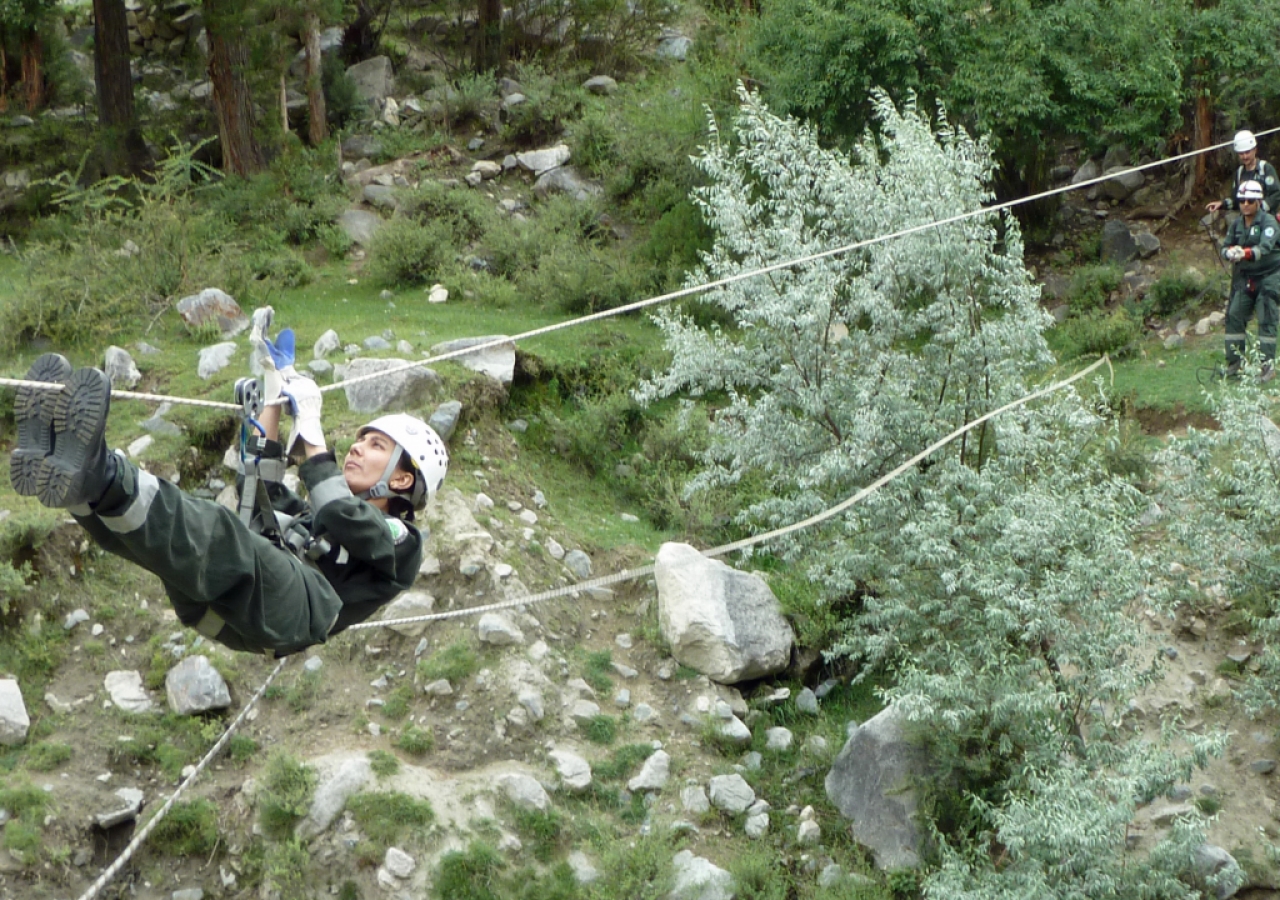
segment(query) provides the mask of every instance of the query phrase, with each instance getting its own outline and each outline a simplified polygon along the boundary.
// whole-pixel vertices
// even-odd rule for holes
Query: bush
[[[461,639],[419,661],[417,667],[417,677],[424,682],[446,679],[455,684],[464,680],[475,672],[479,667],[479,659],[474,647],[465,639]]]
[[[1193,301],[1207,289],[1207,278],[1196,269],[1182,269],[1180,270],[1167,270],[1152,285],[1148,292],[1151,312],[1158,316],[1167,316],[1179,310]]]
[[[395,742],[396,747],[415,756],[423,756],[434,748],[434,736],[430,731],[415,725],[408,725],[397,738]]]
[[[530,146],[543,145],[562,133],[566,122],[579,116],[584,96],[581,86],[582,74],[574,69],[552,75],[536,63],[518,65],[515,77],[523,89],[526,101],[507,110],[504,140],[516,144]]]
[[[156,827],[153,845],[161,848],[169,855],[178,857],[203,856],[210,854],[218,842],[217,807],[208,799],[198,799],[190,802],[182,801],[174,804],[166,816]]]
[[[267,836],[276,840],[284,840],[289,837],[295,824],[307,813],[317,781],[317,776],[314,770],[282,752],[276,752],[268,759],[259,802],[259,820]]]
[[[26,767],[32,771],[45,772],[51,771],[71,759],[73,754],[72,747],[67,744],[52,742],[38,742],[30,748],[26,761]]]
[[[435,221],[425,225],[406,217],[396,217],[384,225],[373,239],[365,271],[375,282],[391,287],[408,287],[434,282],[443,268],[451,263],[456,254],[449,225],[445,222]]]
[[[1107,304],[1110,294],[1118,288],[1123,278],[1123,272],[1119,266],[1106,264],[1081,267],[1073,273],[1068,295],[1068,304],[1073,314],[1079,314],[1102,309]]]
[[[1127,349],[1140,336],[1141,326],[1123,309],[1118,309],[1110,313],[1097,312],[1068,320],[1056,327],[1055,341],[1060,347],[1061,359],[1066,360],[1085,355],[1106,353],[1116,355]]]
[[[356,794],[347,801],[346,807],[351,813],[363,834],[372,841],[381,846],[382,854],[389,847],[400,843],[407,831],[421,834],[434,820],[435,815],[430,803],[399,792],[374,792]]]

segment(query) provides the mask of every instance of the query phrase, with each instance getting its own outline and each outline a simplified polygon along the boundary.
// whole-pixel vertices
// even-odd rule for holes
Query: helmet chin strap
[[[394,451],[391,455],[388,463],[378,482],[365,491],[358,492],[354,496],[360,499],[369,500],[393,495],[395,492],[390,488],[389,483],[397,468],[404,451],[400,445],[396,442]]]

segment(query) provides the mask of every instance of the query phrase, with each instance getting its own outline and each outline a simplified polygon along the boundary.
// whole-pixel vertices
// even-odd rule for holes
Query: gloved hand
[[[281,330],[274,343],[268,336],[274,315],[273,308],[268,306],[255,310],[252,316],[252,326],[249,338],[252,350],[250,361],[252,373],[262,377],[264,389],[264,402],[269,403],[280,396],[283,383],[297,374],[293,369],[295,354],[295,339],[292,329]]]
[[[1244,259],[1245,255],[1244,249],[1239,246],[1229,246],[1223,250],[1223,255],[1225,259],[1231,262],[1239,262]]]
[[[288,399],[291,411],[294,417],[294,424],[286,450],[286,456],[291,456],[295,446],[300,440],[323,449],[327,448],[321,422],[322,394],[317,384],[310,379],[297,373],[292,366],[287,366],[282,372],[288,377],[282,382],[281,393]]]

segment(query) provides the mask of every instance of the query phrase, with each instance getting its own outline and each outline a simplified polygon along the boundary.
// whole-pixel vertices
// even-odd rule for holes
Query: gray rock
[[[597,183],[585,178],[573,166],[562,166],[550,170],[539,176],[533,186],[534,195],[544,200],[555,194],[565,194],[580,202],[603,194],[603,188]]]
[[[695,815],[700,815],[709,811],[711,807],[704,788],[700,785],[689,785],[681,789],[680,795],[681,805],[685,812]]]
[[[1138,253],[1138,246],[1131,234],[1128,227],[1123,221],[1116,219],[1110,219],[1104,224],[1101,241],[1100,255],[1103,263],[1115,263],[1124,264],[1137,257]]]
[[[1260,759],[1253,762],[1248,766],[1250,771],[1257,774],[1270,774],[1276,770],[1277,764],[1274,759]]]
[[[506,335],[493,335],[489,336],[459,339],[436,344],[430,348],[430,354],[434,357],[488,344],[495,345],[454,357],[452,361],[459,363],[467,368],[484,374],[504,384],[511,384],[513,379],[516,355],[515,343]]]
[[[363,347],[368,350],[375,351],[389,350],[393,347],[387,340],[380,336],[368,336],[362,342]]]
[[[362,209],[348,209],[338,216],[337,224],[354,244],[366,248],[370,247],[376,234],[384,224],[384,220],[374,212]]]
[[[677,661],[704,674],[722,685],[764,677],[784,670],[790,661],[793,633],[768,585],[758,576],[737,571],[717,560],[708,559],[688,544],[664,543],[659,552],[655,571],[658,590],[660,628]]]
[[[575,882],[581,885],[587,885],[595,882],[600,878],[600,873],[582,851],[572,851],[567,860],[574,877]]]
[[[318,360],[322,359],[339,350],[342,345],[339,337],[335,330],[329,329],[324,332],[317,340],[313,346],[313,358]]]
[[[1141,171],[1119,167],[1104,168],[1103,175],[1108,177],[1100,186],[1101,194],[1110,199],[1120,201],[1124,200],[1144,185],[1145,181],[1145,174]]]
[[[446,679],[436,679],[423,686],[423,693],[435,696],[450,696],[454,693],[451,683]]]
[[[417,617],[427,615],[434,611],[435,597],[424,591],[405,591],[385,608],[379,620],[388,620]],[[413,637],[419,636],[427,629],[429,622],[416,623],[387,626],[397,633]]]
[[[141,379],[141,375],[131,355],[124,349],[114,345],[108,347],[105,353],[104,372],[110,380],[112,387],[129,390],[135,387]]]
[[[143,713],[152,711],[154,706],[144,687],[141,675],[136,671],[117,670],[108,673],[104,680],[104,686],[113,704],[124,711],[131,713]]]
[[[560,561],[565,560],[566,554],[565,550],[561,544],[553,538],[548,538],[545,545],[548,553],[553,560]]]
[[[447,442],[455,432],[460,416],[462,405],[460,401],[452,400],[441,404],[435,409],[427,423],[437,434],[442,440]]]
[[[199,293],[182,298],[176,303],[176,309],[189,328],[198,329],[211,322],[216,325],[222,338],[226,339],[236,336],[249,326],[250,321],[233,298],[218,288],[206,288]]]
[[[1101,174],[1102,170],[1097,161],[1090,159],[1083,163],[1071,179],[1071,184],[1078,184],[1098,178]]]
[[[0,745],[13,745],[20,744],[26,739],[30,725],[30,720],[18,682],[14,679],[0,679]]]
[[[230,364],[238,348],[234,342],[224,342],[200,349],[198,356],[197,374],[202,380],[207,380]]]
[[[809,714],[818,714],[818,702],[815,693],[805,686],[797,695],[795,702],[797,711]]]
[[[135,347],[141,355],[155,355],[160,353],[161,351],[157,348],[144,341],[140,341],[135,344]]]
[[[727,719],[716,724],[716,731],[722,738],[739,745],[745,745],[751,743],[752,735],[748,727],[736,715],[732,715]]]
[[[296,825],[295,834],[304,839],[315,836],[327,830],[344,809],[349,798],[363,789],[373,778],[369,758],[362,754],[342,761],[332,772],[322,773],[307,815]]]
[[[532,718],[536,721],[540,721],[544,718],[545,712],[543,700],[541,693],[531,689],[526,689],[519,692],[517,696],[517,702],[528,711]]]
[[[574,701],[570,710],[570,718],[581,726],[586,725],[600,715],[600,707],[594,702],[585,698],[581,698]]]
[[[616,80],[609,76],[605,75],[597,75],[584,82],[582,86],[587,92],[597,95],[607,96],[612,94],[616,91],[618,86]]]
[[[1235,895],[1246,880],[1246,874],[1231,854],[1219,846],[1206,843],[1196,848],[1193,854],[1193,877],[1196,884],[1210,891],[1216,900],[1225,900]]]
[[[99,813],[94,816],[94,821],[100,828],[107,829],[135,819],[140,811],[144,800],[144,793],[136,788],[125,788],[116,789],[113,796],[117,799],[106,812]]]
[[[562,143],[549,148],[523,152],[516,154],[516,160],[519,166],[539,176],[549,171],[562,166],[570,159],[571,153],[569,147]]]
[[[311,372],[315,380],[319,381],[321,379],[332,375],[334,371],[334,366],[326,360],[314,359],[308,362],[306,366],[307,371]]]
[[[714,776],[709,780],[709,796],[711,805],[718,809],[734,814],[745,812],[756,800],[755,792],[742,776],[736,773]]]
[[[551,807],[551,800],[538,781],[528,775],[520,773],[507,773],[498,777],[497,786],[510,801],[521,809],[544,812]]]
[[[517,626],[501,614],[490,612],[482,615],[477,624],[477,630],[478,638],[481,643],[496,646],[504,646],[524,644],[524,634]]]
[[[372,135],[353,135],[342,141],[342,148],[343,156],[348,159],[372,158],[379,156],[383,153],[383,142]]]
[[[927,775],[928,763],[924,752],[908,741],[904,733],[905,718],[891,705],[854,730],[824,779],[827,795],[845,818],[851,819],[853,839],[872,850],[877,866],[883,869],[908,868],[918,866],[924,838],[914,822],[918,798],[911,779]]]
[[[231,699],[227,685],[221,675],[204,655],[193,655],[183,659],[167,673],[165,683],[168,703],[171,710],[180,715],[186,715],[227,708],[231,705]]]
[[[398,188],[379,184],[367,184],[362,191],[362,197],[365,202],[374,207],[389,212],[395,212],[399,207]]]
[[[508,77],[502,77],[498,83],[498,90],[499,96],[504,98],[513,94],[525,92],[522,86],[518,81]]]
[[[793,735],[791,731],[784,727],[773,727],[766,730],[766,745],[765,749],[774,752],[782,752],[788,750],[792,746],[793,740]]]
[[[422,366],[416,366],[390,374],[346,386],[345,391],[349,407],[354,412],[368,413],[416,410],[427,405],[440,384],[440,378],[435,372]],[[343,380],[348,381],[368,375],[405,367],[406,361],[402,359],[377,359],[357,358],[334,370]]]
[[[394,88],[394,84],[390,60],[385,56],[379,56],[355,64],[347,68],[346,74],[354,83],[357,96],[372,106],[381,107]]]
[[[89,621],[90,617],[86,610],[79,608],[67,614],[63,623],[64,630],[70,631],[83,622]]]
[[[677,34],[664,37],[659,43],[655,51],[655,56],[660,59],[666,59],[679,62],[685,61],[693,42],[690,38]]]
[[[1158,237],[1153,234],[1149,231],[1143,230],[1134,237],[1138,250],[1139,257],[1143,259],[1150,258],[1160,251],[1162,245]]]
[[[592,785],[592,772],[589,763],[582,757],[575,753],[565,750],[553,750],[548,755],[554,766],[562,786],[571,791],[577,792],[585,790]]]
[[[705,858],[697,857],[689,850],[682,850],[674,856],[672,865],[674,878],[673,889],[667,900],[733,900],[734,894],[732,877],[729,872],[718,867]]]
[[[389,873],[398,878],[403,879],[410,878],[417,866],[416,859],[397,847],[389,847],[385,855],[383,865]]]
[[[744,824],[744,831],[747,836],[754,839],[758,839],[764,836],[768,833],[770,822],[767,812],[762,812],[748,815]]]
[[[657,750],[646,759],[640,772],[628,781],[627,789],[633,792],[650,791],[660,791],[664,789],[669,779],[671,758],[664,750]]]
[[[580,580],[590,578],[592,573],[592,565],[590,557],[583,551],[578,548],[567,553],[564,557],[564,565]]]

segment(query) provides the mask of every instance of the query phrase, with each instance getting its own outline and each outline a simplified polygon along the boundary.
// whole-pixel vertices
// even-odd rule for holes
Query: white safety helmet
[[[378,483],[359,495],[363,499],[372,499],[383,496],[397,496],[409,501],[414,510],[421,510],[440,487],[447,472],[448,454],[444,443],[434,430],[422,420],[412,415],[400,413],[380,417],[362,427],[357,434],[357,438],[374,429],[385,434],[395,442],[400,453],[393,453],[389,462]],[[415,475],[413,486],[409,491],[393,491],[389,485],[402,456],[410,463]]]
[[[1262,200],[1264,195],[1261,184],[1254,180],[1246,180],[1239,185],[1236,195],[1236,200]]]
[[[1250,130],[1241,130],[1234,135],[1233,148],[1236,153],[1243,153],[1257,148],[1257,141],[1255,136]]]

